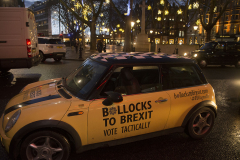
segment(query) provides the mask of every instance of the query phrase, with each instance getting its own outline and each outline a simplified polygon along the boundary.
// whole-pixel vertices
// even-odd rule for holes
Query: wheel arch
[[[23,127],[16,133],[11,141],[9,151],[9,155],[11,155],[13,159],[17,159],[17,158],[19,155],[20,151],[20,147],[24,139],[29,135],[35,132],[41,131],[45,130],[54,131],[61,134],[67,138],[68,139],[71,146],[75,151],[81,147],[82,146],[81,139],[78,134],[76,130],[73,127],[66,123],[61,121],[55,120],[40,120],[42,121],[38,121],[30,123]]]
[[[206,107],[210,108],[214,113],[216,118],[217,116],[217,107],[215,103],[209,100],[205,100],[207,101],[203,101],[194,106],[188,113],[185,118],[182,124],[182,128],[183,127],[185,128],[189,120],[195,112],[201,109],[202,108]]]

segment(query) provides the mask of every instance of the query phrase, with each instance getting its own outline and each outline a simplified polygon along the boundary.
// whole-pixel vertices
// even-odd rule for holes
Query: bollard
[[[158,50],[159,54],[161,51],[160,47]]]
[[[176,54],[178,54],[178,48],[176,48]]]

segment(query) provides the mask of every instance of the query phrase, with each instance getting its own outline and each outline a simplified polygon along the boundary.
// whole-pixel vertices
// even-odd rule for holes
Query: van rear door
[[[26,47],[26,41],[25,37],[26,31],[26,20],[24,14],[25,8],[23,9],[17,9],[13,7],[1,7],[0,10],[0,51],[1,55],[0,58],[2,59],[23,58],[27,58]]]

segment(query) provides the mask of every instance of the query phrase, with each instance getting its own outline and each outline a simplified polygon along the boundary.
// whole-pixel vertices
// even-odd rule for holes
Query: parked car
[[[52,58],[57,62],[58,62],[63,58],[61,57],[65,57],[66,51],[66,47],[64,43],[63,43],[61,39],[57,38],[43,37],[38,37],[39,50],[39,54],[43,56],[42,61],[43,62],[48,58]]]
[[[207,65],[235,65],[236,68],[240,68],[240,43],[236,42],[227,42],[220,41],[216,42],[210,42],[206,43],[198,50],[192,52],[192,57],[196,60],[200,67],[205,68],[203,67],[207,67]]]
[[[39,51],[37,37],[37,28],[33,11],[29,9],[25,8],[15,7],[0,7],[0,73],[6,72],[11,69],[22,68],[30,68],[37,65],[41,62],[41,58],[39,54]]]
[[[67,160],[71,149],[80,152],[95,148],[125,143],[147,138],[175,132],[185,132],[194,139],[200,139],[208,135],[213,127],[215,118],[217,115],[217,108],[214,91],[212,87],[207,81],[195,61],[186,57],[180,57],[176,55],[169,55],[150,53],[129,53],[107,54],[101,53],[97,55],[93,55],[83,62],[81,66],[75,70],[67,77],[47,80],[30,84],[24,87],[22,91],[8,102],[0,119],[0,133],[1,141],[7,152],[15,158],[19,155],[23,159],[48,159]]]

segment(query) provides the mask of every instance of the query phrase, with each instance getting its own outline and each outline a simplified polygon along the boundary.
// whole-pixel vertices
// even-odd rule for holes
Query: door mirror
[[[111,92],[105,92],[108,96],[102,103],[103,105],[108,106],[112,105],[114,102],[122,102],[123,100],[123,98],[121,94],[120,93],[109,91]]]

